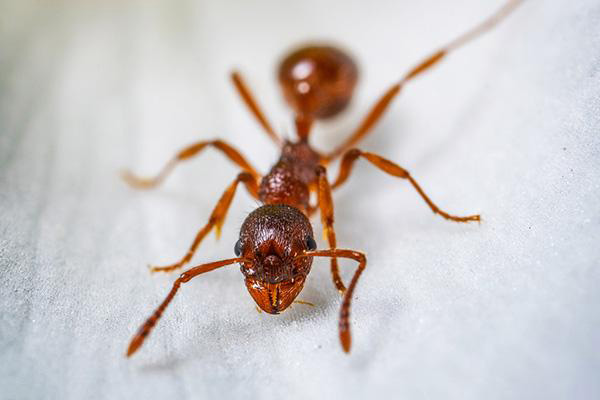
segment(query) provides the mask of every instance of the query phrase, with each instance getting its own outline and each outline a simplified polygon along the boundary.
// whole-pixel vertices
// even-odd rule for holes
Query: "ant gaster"
[[[236,257],[200,265],[183,272],[174,283],[166,298],[140,328],[128,347],[127,356],[131,356],[142,344],[182,285],[198,275],[231,264],[239,263],[248,291],[261,309],[270,314],[277,314],[288,308],[301,291],[312,265],[313,257],[327,257],[331,259],[331,271],[334,284],[343,297],[339,319],[339,336],[343,350],[349,353],[351,346],[349,315],[353,292],[366,264],[366,256],[358,251],[337,248],[331,190],[342,185],[348,178],[356,160],[362,158],[389,175],[408,180],[432,211],[448,220],[459,222],[481,221],[479,215],[461,217],[448,214],[433,203],[409,173],[402,167],[378,155],[352,147],[367,135],[406,83],[432,67],[452,51],[491,28],[514,9],[521,1],[511,0],[485,21],[432,54],[414,67],[398,82],[392,85],[379,99],[349,138],[332,152],[324,156],[312,148],[308,140],[313,122],[335,116],[345,109],[351,99],[358,75],[357,68],[349,56],[335,47],[316,45],[301,48],[286,56],[279,67],[278,77],[286,100],[295,112],[295,122],[298,139],[293,142],[281,140],[268,121],[239,73],[235,72],[231,75],[235,88],[256,119],[268,135],[281,149],[281,156],[268,174],[262,177],[235,148],[222,140],[202,141],[182,149],[153,179],[142,179],[125,172],[124,179],[136,188],[151,188],[160,184],[176,164],[198,154],[209,146],[220,151],[242,170],[221,196],[206,225],[199,231],[187,253],[176,264],[160,267],[152,267],[152,271],[174,271],[188,263],[206,235],[213,229],[219,234],[238,184],[243,184],[251,195],[263,204],[247,216],[241,228],[239,239],[234,247]],[[309,218],[316,210],[320,212],[324,233],[329,245],[329,249],[317,250]],[[358,266],[347,289],[339,275],[337,258],[348,258],[356,261]],[[327,178],[326,165],[341,156],[341,164],[337,179],[331,185]],[[311,191],[316,193],[317,204],[311,205],[309,201]]]

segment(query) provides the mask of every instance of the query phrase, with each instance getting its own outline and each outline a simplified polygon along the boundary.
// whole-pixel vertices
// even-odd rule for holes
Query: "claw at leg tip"
[[[340,340],[342,347],[343,351],[347,354],[349,354],[351,349],[351,336],[349,331],[342,331],[344,332],[340,332]]]
[[[129,358],[136,352],[139,347],[140,347],[141,343],[137,337],[130,342],[130,343],[127,350],[126,357]]]

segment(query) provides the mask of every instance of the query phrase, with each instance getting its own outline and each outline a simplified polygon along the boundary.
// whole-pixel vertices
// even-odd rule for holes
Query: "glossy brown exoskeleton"
[[[200,265],[183,272],[176,281],[165,299],[141,327],[130,343],[126,355],[131,356],[142,344],[182,284],[201,274],[226,265],[239,263],[249,293],[261,309],[270,314],[278,314],[290,306],[301,291],[315,256],[331,258],[331,270],[334,284],[343,297],[339,319],[339,335],[343,350],[349,352],[351,345],[349,317],[353,292],[366,264],[365,254],[357,251],[337,248],[331,191],[347,181],[356,160],[362,158],[386,173],[408,181],[427,204],[433,212],[449,220],[459,222],[481,221],[479,215],[461,217],[448,214],[437,207],[408,172],[400,166],[378,155],[353,148],[373,127],[393,99],[407,82],[432,67],[453,50],[491,28],[519,4],[520,0],[511,0],[490,18],[426,58],[386,91],[346,141],[329,154],[321,154],[312,148],[308,140],[313,122],[336,115],[345,109],[351,99],[358,75],[356,66],[350,57],[340,50],[330,46],[313,45],[300,48],[288,55],[281,63],[278,76],[285,98],[295,112],[297,140],[293,142],[281,140],[264,115],[239,73],[232,73],[232,80],[241,97],[265,131],[280,148],[281,156],[268,174],[261,176],[235,148],[221,140],[201,141],[182,149],[154,178],[144,180],[125,172],[124,179],[136,188],[151,188],[159,184],[178,162],[191,158],[207,147],[212,147],[220,151],[242,170],[221,196],[207,223],[198,233],[186,254],[176,264],[160,267],[152,267],[153,271],[173,271],[188,263],[205,236],[214,228],[218,236],[238,185],[242,183],[253,197],[264,204],[248,215],[241,228],[239,239],[234,246],[235,258]],[[319,209],[325,236],[329,245],[328,249],[318,251],[309,217]],[[356,261],[358,266],[347,288],[339,275],[337,258],[348,258]],[[341,164],[337,179],[331,185],[327,177],[326,165],[341,156]],[[311,192],[316,192],[316,204],[310,204]]]

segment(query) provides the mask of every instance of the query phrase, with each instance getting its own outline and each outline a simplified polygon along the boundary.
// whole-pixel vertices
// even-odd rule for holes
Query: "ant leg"
[[[219,140],[203,141],[195,143],[180,150],[163,168],[154,178],[140,178],[127,171],[122,171],[122,177],[130,186],[140,189],[145,189],[154,188],[162,182],[175,166],[178,162],[186,160],[196,155],[209,145],[221,151],[227,157],[245,171],[257,179],[259,175],[256,171],[235,148],[223,141]]]
[[[176,294],[182,284],[201,274],[205,273],[224,266],[239,262],[246,261],[242,258],[234,258],[200,265],[192,268],[182,273],[174,283],[170,291],[165,299],[139,329],[129,344],[126,355],[129,357],[137,351],[153,328],[161,317],[164,311]]]
[[[407,179],[435,214],[439,214],[443,218],[457,222],[463,222],[480,221],[480,215],[473,215],[464,217],[454,216],[445,212],[432,202],[419,185],[412,177],[407,170],[392,162],[382,157],[372,153],[362,151],[358,149],[352,149],[345,153],[342,159],[338,177],[332,187],[335,189],[345,182],[349,176],[354,163],[358,157],[363,157],[379,169],[393,176],[405,179]]]
[[[223,194],[219,200],[206,224],[197,234],[192,244],[186,254],[177,262],[173,264],[161,267],[151,267],[151,272],[169,272],[180,268],[190,261],[203,239],[214,227],[216,231],[217,238],[219,238],[221,229],[226,217],[227,212],[229,208],[236,191],[237,186],[240,182],[244,184],[249,193],[255,198],[258,198],[258,185],[256,180],[250,173],[241,172]]]
[[[328,241],[329,247],[333,249],[337,247],[335,230],[333,226],[334,222],[334,207],[332,198],[330,185],[327,179],[326,167],[320,166],[317,168],[318,190],[318,204],[321,214],[321,218],[324,234]],[[339,270],[336,256],[331,259],[331,271],[333,282],[339,292],[343,294],[346,289],[339,274]]]
[[[246,105],[269,137],[280,147],[281,147],[283,143],[280,137],[276,133],[266,118],[260,107],[256,101],[250,90],[244,81],[241,75],[238,71],[233,71],[231,74],[231,78],[238,93]]]
[[[362,121],[357,129],[352,133],[348,139],[332,152],[324,158],[328,162],[337,158],[343,153],[355,145],[367,135],[379,120],[390,104],[406,83],[432,67],[442,60],[445,56],[470,41],[488,31],[513,11],[523,0],[509,0],[506,4],[495,13],[481,23],[433,53],[410,70],[400,81],[393,85],[382,95]]]
[[[359,278],[366,266],[366,258],[365,254],[354,250],[338,249],[331,249],[327,250],[307,251],[297,257],[313,257],[317,256],[324,257],[339,257],[353,259],[359,263],[358,267],[354,274],[349,286],[345,293],[340,310],[339,325],[339,336],[342,347],[345,352],[349,353],[351,346],[350,313],[351,304],[353,293]]]

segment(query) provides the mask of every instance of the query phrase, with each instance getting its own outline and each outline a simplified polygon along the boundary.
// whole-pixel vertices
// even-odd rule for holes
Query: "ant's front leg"
[[[412,177],[407,170],[396,164],[382,157],[372,153],[362,151],[358,149],[352,149],[345,153],[342,159],[338,178],[332,186],[335,189],[345,182],[349,176],[355,161],[360,157],[362,157],[381,170],[393,176],[408,180],[434,213],[438,214],[448,220],[459,222],[465,222],[480,221],[480,215],[473,215],[464,217],[451,215],[442,210],[435,204],[428,197],[417,182]]]
[[[362,252],[345,249],[337,249],[333,248],[326,250],[307,251],[296,257],[332,257],[334,260],[336,257],[352,259],[358,262],[358,267],[355,272],[346,291],[345,291],[340,310],[339,323],[338,327],[340,342],[345,353],[349,353],[351,348],[352,339],[350,325],[350,315],[353,293],[360,277],[366,266],[366,256]]]
[[[141,326],[130,342],[127,351],[126,356],[129,357],[136,352],[143,343],[158,321],[178,291],[182,284],[187,282],[199,275],[213,270],[218,268],[236,263],[246,261],[242,258],[235,258],[204,264],[194,267],[183,273],[180,276],[174,283],[170,291],[167,296],[148,319]]]
[[[236,191],[237,185],[243,183],[250,194],[256,199],[258,198],[258,182],[252,175],[246,172],[241,172],[231,185],[226,190],[221,197],[214,209],[207,223],[197,234],[187,253],[177,262],[170,265],[159,267],[151,267],[151,272],[169,272],[180,268],[190,261],[203,239],[214,227],[218,238],[228,210]]]
[[[200,141],[184,148],[177,153],[162,169],[157,175],[151,178],[141,178],[136,176],[127,170],[122,172],[123,179],[131,186],[140,189],[148,189],[153,188],[159,185],[179,162],[189,159],[198,154],[208,146],[213,147],[221,152],[244,171],[250,174],[257,180],[260,176],[257,172],[236,149],[227,143],[218,139],[210,141]]]

